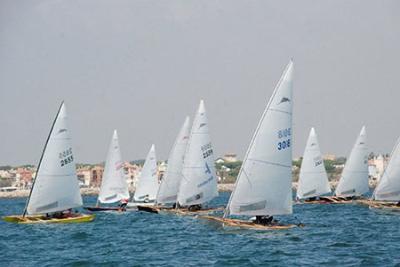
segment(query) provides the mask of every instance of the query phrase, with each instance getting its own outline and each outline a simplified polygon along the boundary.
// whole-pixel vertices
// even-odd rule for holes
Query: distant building
[[[335,161],[336,160],[336,156],[332,154],[325,154],[323,157],[324,160],[328,160]]]
[[[214,163],[221,164],[225,162],[223,158],[218,158],[214,161],[216,162]]]
[[[369,170],[369,175],[375,180],[379,181],[383,174],[386,168],[389,161],[389,156],[379,155],[378,156],[374,156],[368,160]]]
[[[226,154],[221,158],[226,162],[236,162],[238,161],[237,156],[237,155],[232,153],[228,153]]]
[[[167,166],[167,163],[164,161],[159,164],[157,170],[158,168],[158,176],[160,182],[163,178],[166,172],[168,164]]]
[[[16,173],[16,182],[19,187],[26,188],[30,187],[30,186],[32,183],[32,171],[28,169],[24,168],[17,168]]]
[[[123,166],[124,170],[124,174],[127,182],[129,186],[135,186],[141,169],[141,167],[135,164],[132,164],[128,162],[124,162]]]
[[[99,166],[96,166],[91,169],[90,186],[93,187],[99,187],[101,184],[102,179],[104,171],[104,167],[97,165]]]
[[[91,171],[89,167],[84,167],[77,170],[77,174],[78,180],[79,180],[81,185],[88,186],[86,187],[90,186],[91,178]]]

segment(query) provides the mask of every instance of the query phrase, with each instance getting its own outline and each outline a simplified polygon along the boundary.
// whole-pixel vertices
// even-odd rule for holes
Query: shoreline
[[[7,192],[0,192],[0,198],[24,198],[29,196],[30,190],[15,190],[17,191]],[[80,191],[82,196],[91,196],[98,195],[99,191],[99,188],[81,188]],[[218,191],[221,192],[232,192],[235,184],[231,183],[227,184],[218,184]],[[336,187],[338,182],[336,181],[331,181],[330,183],[332,190],[333,191]],[[369,185],[371,189],[375,187],[377,182],[375,181],[369,181]],[[293,181],[292,186],[292,190],[296,190],[298,185],[298,183]],[[130,194],[134,192],[133,188],[130,192]]]

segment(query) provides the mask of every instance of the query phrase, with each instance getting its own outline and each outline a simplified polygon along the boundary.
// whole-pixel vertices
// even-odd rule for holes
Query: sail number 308
[[[291,134],[291,128],[287,128],[278,131],[278,137],[279,141],[277,145],[278,150],[283,150],[290,147],[291,145],[291,138],[290,140]]]

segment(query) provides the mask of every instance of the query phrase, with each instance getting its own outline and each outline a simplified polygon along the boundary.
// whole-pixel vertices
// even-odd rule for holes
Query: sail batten
[[[358,196],[366,193],[369,191],[368,178],[368,152],[366,131],[365,127],[362,127],[361,131],[353,147],[349,157],[346,163],[334,195],[347,197]]]
[[[230,197],[224,216],[233,215],[246,215],[250,216],[261,215],[280,215],[292,213],[291,185],[292,137],[292,86],[293,62],[290,61],[273,92],[271,97],[264,111],[258,124],[247,151],[235,185],[235,188]]]
[[[189,137],[190,131],[190,120],[187,116],[179,132],[168,158],[168,166],[164,177],[161,182],[157,196],[156,202],[162,204],[167,204],[176,203],[180,183],[182,179],[182,171],[185,153]]]
[[[117,132],[115,129],[110,143],[105,166],[102,183],[101,184],[100,191],[98,199],[100,203],[114,203],[119,201],[123,199],[129,199],[129,192],[127,183],[123,173],[123,165]]]
[[[76,174],[76,170],[69,131],[67,125],[67,115],[65,105],[63,102],[60,107],[46,143],[38,168],[37,172],[27,205],[26,212],[31,215],[55,212],[77,207],[82,206],[82,199],[80,193],[78,180]]]
[[[155,201],[159,186],[158,182],[157,167],[157,163],[154,143],[150,149],[147,156],[137,183],[135,192],[134,196],[134,200],[138,202],[145,201]]]
[[[297,198],[300,199],[315,197],[325,194],[330,193],[331,189],[329,183],[323,160],[319,146],[317,135],[314,128],[312,128],[309,135],[304,153],[300,171],[297,194]]]
[[[201,100],[195,117],[193,123],[185,153],[182,172],[182,179],[179,188],[177,200],[180,205],[187,206],[201,204],[205,203],[218,196],[217,183],[214,158],[210,135],[209,134],[208,121],[204,104],[204,101]]]

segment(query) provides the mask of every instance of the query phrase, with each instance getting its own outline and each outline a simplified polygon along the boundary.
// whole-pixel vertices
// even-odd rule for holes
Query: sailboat
[[[128,203],[128,207],[134,207],[138,205],[154,205],[154,204],[159,186],[158,180],[157,167],[157,163],[154,143],[150,149],[147,156],[137,183],[135,192],[133,198],[133,202]]]
[[[331,190],[319,146],[317,135],[314,128],[311,128],[304,153],[300,171],[297,193],[297,200],[303,200],[308,203],[319,203],[320,201],[319,196],[326,194],[331,193]]]
[[[80,193],[79,186],[71,143],[71,139],[67,125],[67,115],[64,102],[62,102],[52,126],[41,156],[36,174],[24,211],[22,215],[6,216],[2,218],[7,222],[20,223],[68,223],[89,222],[93,220],[95,216],[91,215],[81,214],[72,212],[72,209],[82,206],[82,198]]]
[[[168,159],[168,165],[165,176],[161,181],[158,192],[156,198],[156,204],[154,207],[148,206],[138,206],[138,210],[158,213],[162,209],[168,208],[168,206],[172,206],[169,208],[174,208],[177,201],[177,196],[181,180],[182,180],[182,172],[184,157],[190,133],[190,120],[187,116],[180,130],[173,146],[170,152]]]
[[[400,147],[400,139],[398,139],[396,144],[391,154],[391,156],[383,175],[373,193],[372,200],[367,203],[372,208],[382,209],[392,211],[400,211]]]
[[[203,216],[203,218],[221,223],[225,226],[240,227],[255,229],[269,230],[276,229],[287,229],[297,226],[292,224],[281,224],[277,223],[269,224],[265,224],[257,222],[257,217],[292,214],[292,111],[293,101],[292,97],[293,63],[294,62],[290,61],[278,83],[263,113],[249,146],[242,165],[234,188],[222,218],[213,216]],[[231,215],[246,216],[256,216],[256,220],[244,220],[227,218]]]
[[[214,209],[205,208],[204,205],[213,199],[218,196],[217,179],[215,167],[215,163],[213,149],[209,132],[208,121],[204,101],[201,100],[192,125],[190,136],[185,153],[182,171],[182,177],[177,196],[177,212],[183,214],[187,214],[213,211]]]
[[[359,199],[365,193],[369,192],[368,175],[368,155],[367,138],[365,126],[363,126],[359,135],[352,149],[349,157],[347,161],[343,170],[342,175],[336,188],[335,193],[335,197],[331,197],[334,203],[344,203],[351,202],[355,199]]]
[[[127,183],[123,173],[123,164],[120,149],[117,132],[115,129],[110,143],[106,161],[104,173],[101,185],[96,207],[84,207],[91,211],[102,211],[115,210],[122,211],[125,209],[121,207],[100,207],[98,203],[108,204],[112,203],[123,202],[129,200],[129,192]]]

